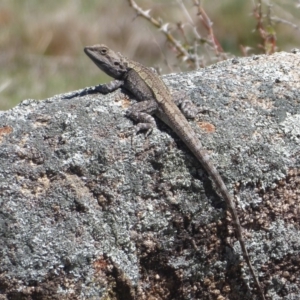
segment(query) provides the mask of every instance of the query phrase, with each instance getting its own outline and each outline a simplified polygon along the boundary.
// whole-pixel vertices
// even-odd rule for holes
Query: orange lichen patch
[[[13,130],[13,128],[9,126],[5,126],[1,128],[0,129],[0,142],[2,142],[4,136],[11,133]]]
[[[111,272],[113,268],[113,267],[110,262],[108,258],[107,260],[104,256],[100,256],[93,264],[93,267],[95,271],[95,280],[102,286],[106,286],[107,288],[107,294],[110,295],[114,293],[111,290],[115,287],[115,283],[113,278],[111,276]],[[116,299],[113,297],[105,297],[102,299]]]
[[[206,122],[198,122],[199,127],[203,129],[204,131],[208,133],[212,133],[215,132],[215,126],[213,124]]]
[[[122,108],[126,109],[127,108],[131,105],[131,102],[128,96],[127,95],[124,97],[122,97]]]
[[[96,272],[97,273],[102,272],[106,272],[109,264],[107,260],[102,256],[100,258],[95,261],[94,260],[93,266]]]

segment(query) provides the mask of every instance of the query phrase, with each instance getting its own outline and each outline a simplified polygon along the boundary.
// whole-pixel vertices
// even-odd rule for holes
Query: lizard
[[[139,102],[130,106],[125,115],[138,122],[136,129],[136,133],[142,130],[147,130],[147,135],[157,125],[152,115],[154,114],[170,127],[181,139],[195,156],[202,165],[209,175],[226,203],[231,215],[237,237],[245,260],[252,276],[261,299],[265,300],[265,296],[250,260],[243,236],[242,229],[235,206],[233,197],[229,192],[224,182],[216,168],[210,160],[209,155],[202,145],[195,132],[192,128],[187,118],[192,118],[196,115],[192,107],[193,103],[189,100],[181,101],[173,98],[169,89],[155,71],[151,68],[146,67],[139,63],[128,59],[119,52],[115,52],[103,44],[88,46],[83,49],[86,54],[101,70],[114,79],[110,83],[98,86],[101,93],[109,93],[121,87],[130,92]]]

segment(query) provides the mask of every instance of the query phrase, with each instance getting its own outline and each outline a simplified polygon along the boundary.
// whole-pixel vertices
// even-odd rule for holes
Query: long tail
[[[244,239],[242,234],[242,230],[233,199],[219,173],[212,163],[209,157],[208,153],[203,147],[201,143],[196,134],[186,119],[182,116],[177,114],[177,118],[168,119],[167,122],[164,120],[178,135],[187,146],[193,153],[208,173],[225,201],[228,208],[231,214],[233,221],[238,240],[240,244],[242,250],[243,256],[249,268],[251,274],[253,278],[259,293],[262,300],[265,300],[265,297],[259,281],[255,273],[250,260],[248,252],[245,245]],[[178,118],[180,121],[180,126],[178,125]],[[176,109],[173,110],[178,113]]]

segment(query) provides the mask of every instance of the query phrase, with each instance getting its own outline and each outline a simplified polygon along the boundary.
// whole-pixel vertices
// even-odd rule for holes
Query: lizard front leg
[[[137,133],[142,130],[147,130],[146,135],[146,136],[149,135],[156,126],[156,124],[155,120],[152,116],[158,108],[157,102],[153,100],[148,100],[140,102],[134,104],[130,106],[126,113],[126,117],[127,116],[138,122],[135,132]]]
[[[116,90],[121,87],[124,83],[123,80],[114,80],[106,84],[103,84],[96,86],[96,90],[103,94],[107,94],[112,92]]]
[[[102,84],[92,87],[87,88],[80,92],[74,92],[62,98],[65,99],[71,99],[75,97],[85,96],[85,95],[98,93],[99,92],[102,94],[107,94],[114,91],[123,85],[125,83],[121,80],[114,80],[106,84]]]

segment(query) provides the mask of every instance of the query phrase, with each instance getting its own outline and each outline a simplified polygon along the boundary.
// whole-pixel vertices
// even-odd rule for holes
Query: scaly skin
[[[193,153],[206,170],[224,199],[229,210],[232,216],[238,240],[240,244],[243,254],[254,280],[261,298],[265,299],[264,294],[253,268],[243,239],[242,230],[232,196],[229,192],[217,170],[212,163],[207,152],[203,147],[200,141],[184,115],[174,102],[171,93],[159,76],[151,69],[144,66],[137,62],[131,61],[120,54],[113,51],[104,45],[96,45],[84,48],[85,52],[101,70],[116,80],[102,87],[104,92],[110,92],[121,86],[130,91],[140,102],[131,106],[127,113],[128,116],[140,122],[137,127],[137,131],[146,129],[150,131],[156,126],[155,121],[151,115],[154,114],[164,121],[167,125],[171,127]],[[194,114],[190,109],[188,101],[181,103],[181,108],[186,115],[193,116]]]

